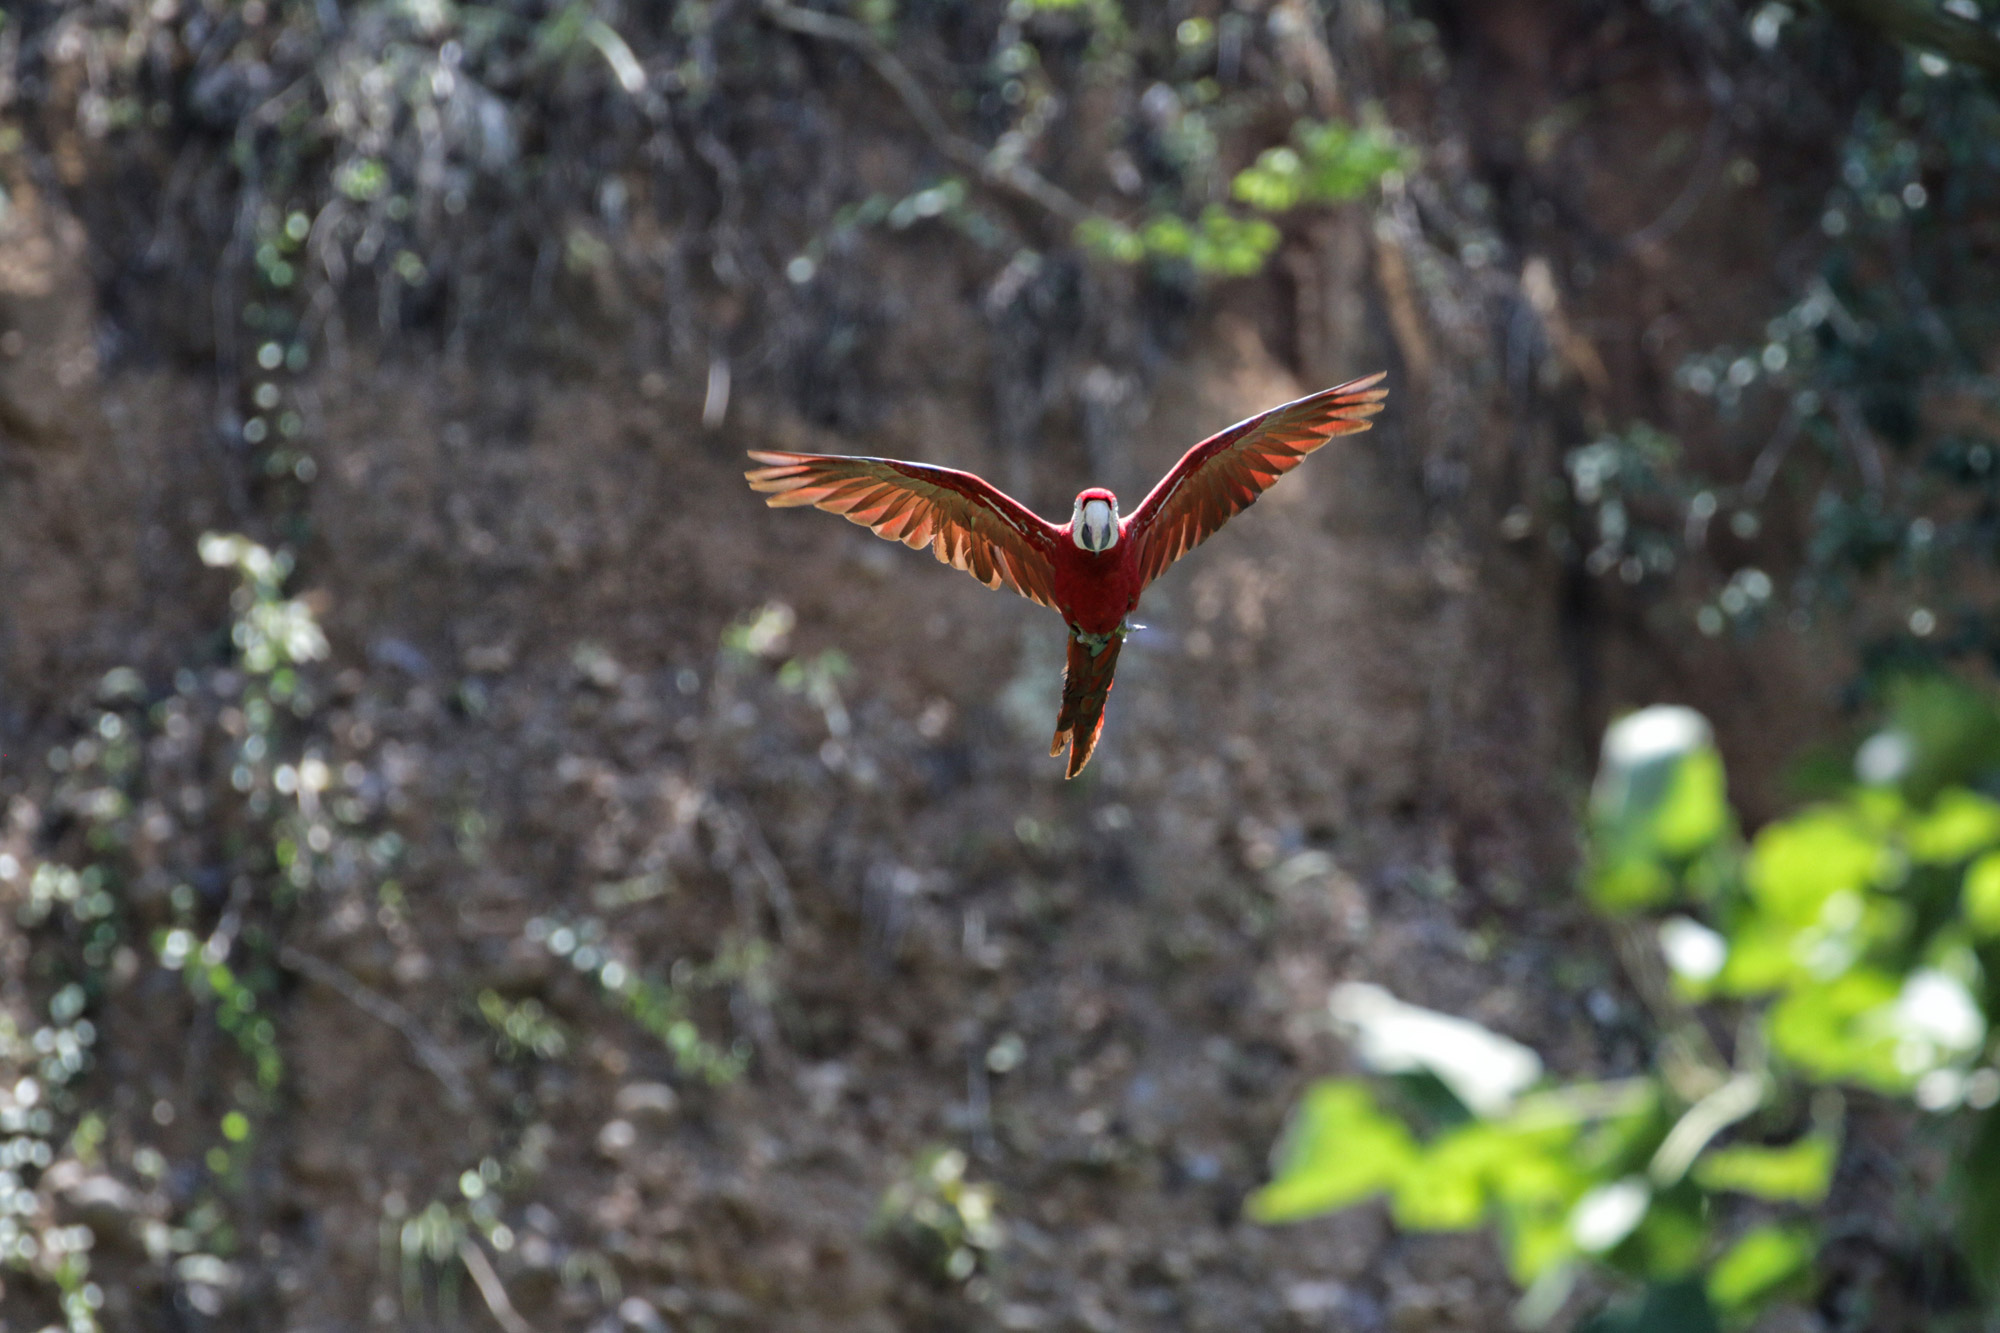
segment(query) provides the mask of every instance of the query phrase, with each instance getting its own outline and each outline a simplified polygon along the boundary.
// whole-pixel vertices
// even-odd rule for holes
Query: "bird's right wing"
[[[931,465],[887,459],[750,450],[749,458],[765,466],[745,472],[752,488],[767,495],[771,507],[814,506],[871,529],[876,535],[917,548],[932,547],[939,560],[970,573],[989,587],[1009,586],[1044,606],[1056,607],[1052,558],[1061,530],[974,474]]]

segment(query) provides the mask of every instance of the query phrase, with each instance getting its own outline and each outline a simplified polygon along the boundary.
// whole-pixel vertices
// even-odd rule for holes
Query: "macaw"
[[[1113,492],[1097,486],[1078,492],[1068,524],[1054,525],[973,473],[920,463],[868,457],[749,450],[758,466],[745,476],[771,507],[816,506],[916,549],[932,546],[937,558],[996,588],[1006,585],[1062,615],[1070,631],[1063,694],[1050,755],[1069,747],[1067,779],[1083,771],[1098,738],[1120,648],[1142,591],[1178,558],[1205,540],[1305,457],[1335,436],[1368,430],[1387,393],[1381,371],[1276,407],[1220,432],[1189,450],[1128,517],[1121,518]]]

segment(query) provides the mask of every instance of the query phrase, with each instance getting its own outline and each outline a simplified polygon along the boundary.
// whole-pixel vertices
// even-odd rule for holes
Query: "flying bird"
[[[1271,409],[1212,436],[1187,452],[1128,517],[1121,518],[1116,496],[1108,489],[1092,487],[1077,494],[1069,523],[1054,525],[973,473],[933,465],[872,457],[748,451],[759,467],[745,473],[751,488],[767,494],[770,507],[816,506],[916,549],[931,547],[940,561],[966,571],[990,587],[1007,586],[1062,615],[1070,631],[1063,695],[1050,755],[1070,747],[1066,776],[1073,779],[1085,768],[1102,728],[1104,711],[1129,617],[1145,588],[1173,562],[1209,537],[1303,459],[1334,436],[1369,430],[1386,394],[1380,371]]]

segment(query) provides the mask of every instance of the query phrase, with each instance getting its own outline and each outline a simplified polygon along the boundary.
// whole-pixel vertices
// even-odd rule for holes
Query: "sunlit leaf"
[[[1694,710],[1677,706],[1655,706],[1621,717],[1607,730],[1603,743],[1599,774],[1591,795],[1592,820],[1599,829],[1627,838],[1652,831],[1660,813],[1669,803],[1680,767],[1687,758],[1712,747],[1712,732],[1706,720]]]
[[[1516,1282],[1526,1287],[1574,1258],[1577,1250],[1568,1225],[1569,1208],[1565,1207],[1513,1209],[1504,1220],[1507,1232],[1509,1270]]]
[[[1991,852],[1981,857],[1971,865],[1966,874],[1963,887],[1961,909],[1967,923],[1973,931],[1984,937],[2000,936],[2000,852]]]
[[[1684,756],[1676,766],[1668,791],[1652,819],[1652,842],[1665,855],[1680,858],[1692,856],[1727,831],[1729,820],[1721,756],[1711,747],[1702,747]]]
[[[1497,1153],[1507,1150],[1504,1140],[1485,1125],[1471,1124],[1442,1136],[1424,1151],[1405,1169],[1394,1190],[1394,1214],[1399,1224],[1415,1230],[1459,1230],[1476,1226],[1483,1220],[1488,1197],[1487,1183]]]
[[[1954,788],[1941,793],[1929,811],[1913,820],[1905,834],[1910,855],[1921,864],[1954,864],[2000,842],[2000,803],[1961,788]]]
[[[1787,1146],[1772,1148],[1749,1145],[1736,1145],[1712,1151],[1696,1162],[1692,1173],[1697,1184],[1710,1191],[1741,1193],[1772,1200],[1818,1203],[1827,1193],[1836,1156],[1836,1145],[1828,1135],[1811,1134]]]
[[[1201,215],[1188,255],[1197,272],[1244,276],[1256,273],[1279,242],[1279,234],[1275,226],[1260,218],[1237,218],[1218,206],[1209,206]]]
[[[1674,872],[1717,843],[1731,828],[1723,770],[1706,720],[1689,708],[1663,706],[1645,709],[1622,718],[1607,731],[1598,778],[1591,794],[1591,821],[1596,837],[1588,883],[1598,904],[1614,911],[1630,911],[1665,904],[1677,893]]]
[[[1402,1226],[1424,1230],[1457,1230],[1478,1225],[1496,1203],[1508,1218],[1538,1216],[1561,1223],[1590,1181],[1572,1165],[1576,1127],[1572,1122],[1546,1121],[1530,1125],[1505,1122],[1470,1123],[1446,1132],[1426,1146],[1397,1183],[1393,1197],[1395,1218]]]
[[[1161,215],[1150,219],[1140,230],[1139,235],[1147,254],[1171,258],[1187,258],[1194,247],[1194,233],[1185,221],[1172,215]]]
[[[1774,1005],[1767,1022],[1773,1047],[1808,1073],[1823,1079],[1854,1082],[1888,1091],[1902,1091],[1911,1078],[1896,1062],[1896,1037],[1888,1017],[1901,989],[1895,978],[1871,968],[1856,968],[1827,982],[1800,986]]]
[[[1801,1227],[1768,1225],[1756,1228],[1742,1237],[1710,1270],[1706,1286],[1708,1297],[1717,1307],[1732,1313],[1746,1313],[1807,1269],[1817,1254],[1818,1242],[1814,1233]]]
[[[1232,195],[1241,202],[1269,212],[1281,212],[1305,203],[1338,203],[1358,198],[1374,187],[1388,173],[1407,167],[1407,155],[1388,132],[1372,127],[1356,127],[1343,123],[1301,121],[1294,132],[1294,145],[1264,150],[1252,166],[1237,174],[1232,183]]]
[[[1677,886],[1670,871],[1658,861],[1644,855],[1626,855],[1613,859],[1609,859],[1593,867],[1589,880],[1591,895],[1602,908],[1614,913],[1630,913],[1664,905],[1673,899]]]
[[[1378,1109],[1366,1084],[1350,1080],[1325,1080],[1314,1085],[1306,1094],[1279,1149],[1279,1168],[1272,1182],[1251,1196],[1245,1208],[1251,1217],[1261,1222],[1281,1222],[1313,1216],[1353,1204],[1394,1185],[1417,1157],[1419,1149],[1403,1123]]]
[[[1816,919],[1829,898],[1843,892],[1859,893],[1880,873],[1884,860],[1884,845],[1857,822],[1831,807],[1821,807],[1765,828],[1753,843],[1748,866],[1748,883],[1760,906],[1774,917],[1803,924]]]
[[[1281,212],[1296,206],[1304,196],[1303,165],[1296,151],[1288,146],[1264,150],[1252,166],[1238,173],[1232,183],[1232,193],[1239,201],[1269,212]]]
[[[1756,995],[1781,987],[1799,970],[1793,947],[1800,931],[1796,926],[1762,917],[1753,917],[1738,926],[1731,934],[1729,952],[1718,982],[1720,990],[1737,995]]]

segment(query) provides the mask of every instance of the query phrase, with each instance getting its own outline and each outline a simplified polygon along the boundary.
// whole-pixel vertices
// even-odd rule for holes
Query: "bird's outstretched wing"
[[[1147,585],[1182,555],[1213,535],[1227,520],[1250,505],[1283,474],[1334,436],[1368,430],[1388,390],[1375,387],[1384,376],[1378,372],[1290,402],[1230,427],[1191,449],[1161,480],[1124,525],[1129,538],[1136,540],[1140,587]]]
[[[771,507],[813,505],[871,529],[879,536],[917,549],[931,546],[940,561],[966,571],[990,587],[1009,586],[1046,607],[1056,606],[1052,554],[1061,530],[974,474],[931,465],[880,458],[751,451],[748,457],[765,466],[745,472],[752,489],[768,494]]]

